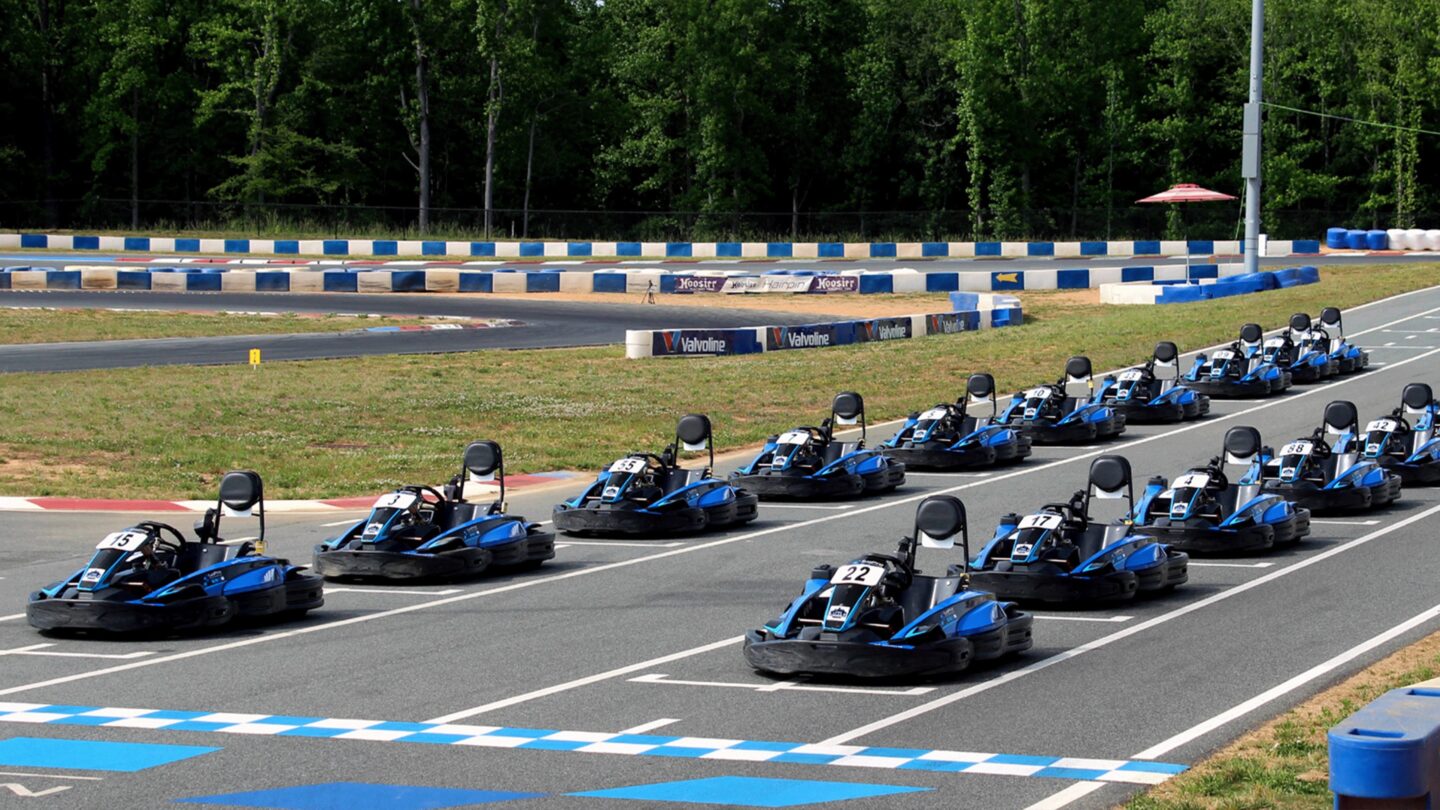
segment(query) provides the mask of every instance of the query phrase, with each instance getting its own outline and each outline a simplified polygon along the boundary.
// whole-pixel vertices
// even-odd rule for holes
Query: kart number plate
[[[1124,382],[1137,382],[1141,380],[1144,374],[1139,370],[1132,369],[1120,373],[1117,381]]]
[[[1304,455],[1308,455],[1312,453],[1313,449],[1313,444],[1309,441],[1295,441],[1287,444],[1280,451],[1280,456]]]
[[[1395,420],[1389,419],[1378,419],[1370,422],[1366,428],[1366,432],[1372,432],[1376,431],[1383,432],[1394,432],[1398,430],[1398,424]]]
[[[372,508],[376,509],[387,508],[400,510],[407,509],[416,503],[419,496],[411,492],[393,492],[379,497]]]
[[[919,421],[938,421],[944,419],[947,415],[947,410],[944,408],[933,408],[926,411],[919,416]]]
[[[1211,480],[1209,474],[1197,473],[1181,475],[1175,482],[1173,486],[1174,489],[1200,489],[1206,486]]]
[[[1263,346],[1268,349],[1271,348],[1277,349],[1283,347],[1285,343],[1285,339],[1282,337],[1272,337],[1264,341]]]
[[[140,547],[146,539],[147,533],[140,531],[123,531],[109,534],[96,546],[96,550],[109,549],[132,551]]]
[[[872,587],[879,583],[884,573],[884,565],[852,563],[842,566],[832,578],[831,585],[854,585]]]
[[[1022,518],[1018,528],[1023,529],[1032,529],[1051,530],[1058,529],[1061,525],[1063,519],[1061,515],[1048,513],[1030,515]]]
[[[1214,361],[1227,361],[1233,359],[1235,356],[1234,352],[1230,350],[1218,350],[1213,353],[1211,359]]]
[[[778,437],[777,444],[784,445],[801,445],[806,444],[810,437],[808,432],[800,431],[790,431],[782,434]]]
[[[1031,388],[1024,393],[1024,398],[1028,400],[1044,400],[1049,398],[1053,391],[1048,387],[1042,387]]]
[[[613,473],[617,472],[622,473],[635,474],[643,472],[646,467],[646,463],[645,459],[637,458],[625,458],[614,462],[608,470]]]

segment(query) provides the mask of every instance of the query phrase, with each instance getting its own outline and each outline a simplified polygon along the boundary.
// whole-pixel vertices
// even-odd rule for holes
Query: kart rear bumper
[[[737,476],[729,480],[734,485],[743,488],[762,498],[792,498],[803,499],[824,498],[859,494],[866,489],[866,481],[858,474],[842,473],[822,477],[776,474],[756,474]]]
[[[1238,528],[1224,528],[1196,525],[1170,524],[1166,525],[1144,525],[1141,530],[1147,535],[1151,536],[1175,549],[1189,553],[1216,555],[1246,553],[1262,551],[1274,547],[1276,540],[1276,528],[1268,524],[1259,524]]]
[[[895,460],[901,462],[908,468],[939,470],[959,469],[986,465],[996,462],[1001,458],[997,448],[979,445],[972,445],[958,450],[915,448],[885,448],[885,454]]]
[[[1276,481],[1266,481],[1264,492],[1278,495],[1312,512],[1335,512],[1363,510],[1388,504],[1398,497],[1402,484],[1399,474],[1391,474],[1378,486],[1350,486],[1334,489],[1323,489],[1309,482],[1291,483]]]
[[[1154,406],[1143,403],[1127,402],[1123,403],[1111,402],[1107,404],[1125,415],[1127,423],[1148,424],[1167,423],[1197,418],[1207,415],[1210,410],[1210,396],[1197,393],[1192,402],[1183,404],[1168,401]]]
[[[1108,418],[1094,422],[1076,421],[1063,424],[1025,423],[1023,426],[1034,444],[1060,444],[1087,441],[1114,436],[1124,432],[1127,417],[1119,411],[1113,411]]]
[[[104,600],[64,598],[33,599],[27,606],[26,615],[30,625],[42,631],[56,630],[95,631],[118,634],[140,633],[145,631],[178,630],[218,625],[228,622],[237,612],[237,606],[224,596],[215,596],[192,599],[172,604],[153,604]]]
[[[898,678],[954,673],[967,669],[974,655],[974,647],[968,638],[957,638],[915,647],[896,647],[867,643],[832,640],[766,639],[763,630],[749,630],[746,635],[743,651],[747,661],[755,669],[783,675],[812,674],[866,678]]]
[[[1423,485],[1430,485],[1440,482],[1440,461],[1436,461],[1421,463],[1410,463],[1389,459],[1383,459],[1377,462],[1391,472],[1399,476],[1405,486]]]
[[[615,509],[587,507],[556,508],[553,518],[556,530],[573,533],[617,534],[630,535],[662,535],[697,531],[706,527],[708,520],[704,509],[687,507],[665,512],[648,512],[631,509]]]
[[[1263,397],[1282,392],[1289,387],[1290,382],[1288,373],[1282,373],[1281,379],[1273,382],[1260,379],[1248,381],[1210,380],[1183,380],[1184,386],[1212,398],[1227,399],[1242,399]]]

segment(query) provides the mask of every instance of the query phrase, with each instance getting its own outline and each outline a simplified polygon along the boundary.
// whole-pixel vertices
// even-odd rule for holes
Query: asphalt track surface
[[[0,290],[0,307],[114,308],[164,310],[254,311],[297,313],[356,313],[401,316],[455,316],[519,320],[524,325],[493,328],[390,332],[359,331],[273,335],[145,339],[9,345],[0,354],[0,372],[64,371],[158,365],[247,363],[249,349],[260,348],[265,361],[316,359],[387,354],[418,354],[500,349],[548,348],[623,343],[626,329],[721,328],[814,322],[825,317],[759,310],[612,303],[524,300],[478,296],[414,294],[351,295],[279,293],[199,293]]]
[[[1405,489],[1398,504],[1377,512],[1316,519],[1313,534],[1296,548],[1256,557],[1196,560],[1189,583],[1169,595],[1086,611],[1039,610],[1029,654],[947,680],[854,692],[845,684],[774,681],[751,672],[738,649],[740,633],[778,614],[813,566],[890,548],[910,528],[916,502],[929,493],[952,492],[967,502],[975,539],[986,537],[1001,513],[1028,510],[1081,489],[1091,458],[1116,451],[1132,459],[1138,487],[1152,474],[1173,475],[1216,454],[1226,429],[1254,424],[1271,445],[1310,432],[1331,399],[1351,399],[1367,421],[1395,406],[1404,383],[1440,379],[1440,287],[1350,310],[1345,326],[1376,364],[1363,374],[1260,401],[1216,401],[1210,419],[1178,426],[1134,426],[1118,439],[1095,447],[1041,448],[1022,465],[976,474],[915,474],[896,494],[850,503],[761,507],[760,519],[738,531],[648,542],[561,539],[557,559],[532,573],[413,588],[327,589],[326,605],[297,623],[131,642],[42,638],[21,615],[27,592],[80,568],[97,539],[133,520],[123,515],[0,512],[0,701],[470,724],[611,733],[639,727],[663,735],[1195,763],[1246,729],[1440,626],[1434,548],[1440,490]],[[1103,808],[1124,800],[1139,786],[1021,776],[633,756],[125,728],[2,724],[0,735],[221,747],[220,751],[134,773],[4,767],[29,791],[66,786],[44,800],[69,807],[159,807],[177,798],[335,781],[360,781],[546,793],[527,807],[624,806],[623,802],[561,797],[563,793],[705,777],[747,776],[911,786],[924,792],[845,802],[845,806],[901,808]],[[271,553],[299,560],[354,513],[271,516]],[[511,511],[542,520],[573,485],[512,495]],[[959,560],[959,553],[921,549],[922,568]]]

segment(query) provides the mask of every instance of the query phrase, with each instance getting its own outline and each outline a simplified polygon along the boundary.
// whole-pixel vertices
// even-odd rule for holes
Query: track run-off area
[[[169,763],[137,770],[15,769],[0,780],[21,786],[38,801],[70,807],[158,807],[179,799],[329,782],[372,782],[526,794],[529,806],[572,807],[588,802],[571,794],[659,783],[740,776],[800,780],[800,796],[839,798],[825,783],[857,784],[853,807],[1104,808],[1196,761],[1257,723],[1440,625],[1440,599],[1429,564],[1440,514],[1440,490],[1406,488],[1397,504],[1371,513],[1315,518],[1313,534],[1295,547],[1248,558],[1196,558],[1187,584],[1164,596],[1090,610],[1037,609],[1032,652],[946,680],[885,684],[770,679],[752,672],[740,654],[741,633],[770,619],[795,595],[811,567],[890,548],[911,526],[916,503],[931,493],[957,494],[968,506],[973,544],[1006,512],[1024,512],[1083,488],[1091,459],[1113,452],[1131,459],[1138,488],[1150,475],[1173,475],[1218,453],[1226,429],[1253,424],[1271,446],[1311,432],[1330,400],[1353,400],[1364,421],[1390,412],[1408,381],[1440,382],[1440,288],[1430,288],[1347,310],[1346,334],[1371,352],[1371,370],[1262,401],[1214,401],[1210,418],[1176,426],[1132,426],[1118,439],[1089,447],[1040,447],[1021,465],[963,473],[915,473],[892,495],[847,502],[761,505],[759,520],[733,532],[652,541],[557,538],[557,559],[530,573],[413,587],[330,585],[325,606],[298,622],[171,638],[121,641],[42,637],[25,624],[26,594],[75,571],[102,536],[141,516],[0,511],[0,713],[0,738],[126,742],[177,752]],[[272,554],[308,562],[313,545],[359,517],[360,513],[272,514],[266,532]],[[512,493],[509,512],[543,520],[580,482]],[[924,549],[921,569],[958,562],[960,553]],[[704,795],[676,790],[656,797],[694,802]]]

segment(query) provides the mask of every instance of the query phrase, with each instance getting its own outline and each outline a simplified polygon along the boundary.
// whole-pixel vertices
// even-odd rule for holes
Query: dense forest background
[[[0,224],[10,227],[207,228],[278,232],[485,234],[501,237],[690,239],[821,238],[875,239],[1236,237],[1240,205],[1148,209],[1133,200],[1185,180],[1240,195],[1240,118],[1246,94],[1250,3],[1246,0],[0,0]],[[1272,0],[1267,4],[1265,85],[1268,102],[1335,117],[1266,108],[1264,167],[1267,230],[1279,237],[1314,237],[1327,225],[1440,227],[1440,136],[1347,122],[1348,118],[1440,130],[1440,0]]]

